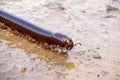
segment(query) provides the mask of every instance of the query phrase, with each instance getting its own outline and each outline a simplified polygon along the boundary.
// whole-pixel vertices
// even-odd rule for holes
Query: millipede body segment
[[[44,29],[35,25],[24,20],[12,15],[13,14],[10,14],[1,10],[0,11],[0,22],[6,26],[7,26],[13,31],[15,32],[13,33],[17,33],[17,32],[25,35],[29,35],[32,39],[33,37],[33,40],[44,43],[43,45],[44,45],[53,50],[58,51],[66,51],[66,52],[72,49],[74,45],[74,44],[71,38],[68,37],[60,33],[54,33]]]

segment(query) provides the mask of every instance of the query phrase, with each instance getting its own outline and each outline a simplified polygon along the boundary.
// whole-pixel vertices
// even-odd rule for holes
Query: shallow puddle
[[[45,49],[37,45],[38,44],[31,43],[25,39],[22,38],[13,34],[8,31],[1,29],[0,30],[0,40],[6,40],[10,42],[8,43],[7,43],[9,47],[22,49],[23,50],[27,53],[25,54],[34,53],[32,54],[37,54],[37,57],[33,58],[32,59],[32,60],[39,59],[46,62],[47,63],[51,62],[49,63],[55,63],[53,64],[59,66],[63,67],[61,66],[68,68],[66,69],[70,69],[74,68],[74,64],[71,62],[67,62],[67,61],[69,58],[67,54],[59,53],[52,52],[51,50],[47,49]]]

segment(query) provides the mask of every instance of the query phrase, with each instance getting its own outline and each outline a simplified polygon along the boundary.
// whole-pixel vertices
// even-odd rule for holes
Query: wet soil
[[[0,9],[8,12],[24,19],[37,25],[41,26],[46,29],[55,32],[60,32],[72,38],[74,42],[75,43],[79,42],[83,45],[79,46],[79,45],[75,46],[72,50],[67,53],[69,55],[55,53],[49,50],[47,50],[20,37],[13,34],[8,31],[1,29],[0,30],[0,80],[25,80],[62,80],[108,80],[106,79],[113,80],[120,80],[120,37],[120,1],[118,0],[106,0],[102,1],[98,0],[46,0],[10,0],[12,1],[6,0],[1,0],[0,3]]]

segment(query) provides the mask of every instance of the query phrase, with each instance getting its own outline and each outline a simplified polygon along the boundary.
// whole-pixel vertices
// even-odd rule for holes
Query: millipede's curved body
[[[60,33],[54,33],[47,30],[41,28],[35,25],[24,20],[14,16],[1,10],[0,11],[0,22],[5,24],[5,25],[10,27],[11,29],[15,29],[21,33],[28,35],[30,35],[30,36],[38,41],[41,41],[49,44],[49,46],[52,45],[59,45],[60,48],[65,48],[67,50],[71,50],[73,47],[73,43],[72,39],[71,39],[68,37]]]

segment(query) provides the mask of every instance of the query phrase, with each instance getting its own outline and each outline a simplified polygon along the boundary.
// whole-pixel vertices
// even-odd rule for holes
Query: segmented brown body
[[[21,35],[27,35],[31,36],[28,38],[32,39],[30,40],[34,42],[35,41],[42,42],[45,44],[43,45],[51,48],[55,48],[54,49],[56,48],[70,50],[72,49],[74,44],[73,43],[72,39],[60,33],[54,33],[47,30],[43,29],[42,28],[35,25],[24,20],[10,14],[0,10],[0,22],[6,24],[4,25],[9,26],[10,29],[14,31],[14,33],[19,34],[21,33]],[[31,37],[33,38],[30,38]]]

